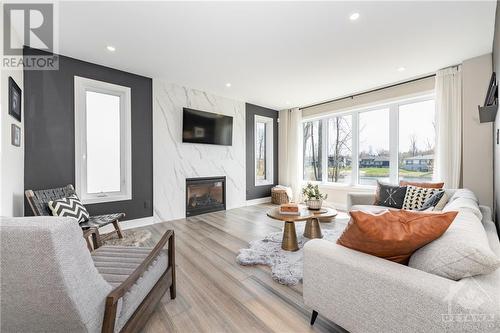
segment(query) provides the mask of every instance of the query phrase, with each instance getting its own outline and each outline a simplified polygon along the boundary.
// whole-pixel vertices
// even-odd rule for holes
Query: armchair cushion
[[[142,263],[153,248],[119,247],[121,246],[102,246],[92,253],[92,258],[98,271],[105,280],[114,288],[118,286],[127,279],[132,272]],[[137,308],[155,285],[160,278],[167,269],[168,263],[168,257],[164,250],[149,267],[145,273],[141,277],[124,296],[118,307],[115,328],[115,332],[120,331]]]

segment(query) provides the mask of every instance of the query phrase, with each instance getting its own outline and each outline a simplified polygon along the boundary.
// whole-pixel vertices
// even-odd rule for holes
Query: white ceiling
[[[440,68],[459,63],[465,59],[491,52],[496,2],[401,2],[234,2],[204,3],[126,2],[66,2],[59,5],[59,53],[76,58],[191,87],[231,98],[278,109],[311,104],[433,72]],[[354,12],[360,12],[360,18],[353,23],[348,17]],[[107,44],[116,47],[116,52],[112,53],[106,50]],[[396,70],[401,66],[407,68],[402,73]],[[229,88],[225,87],[227,82],[233,85]]]

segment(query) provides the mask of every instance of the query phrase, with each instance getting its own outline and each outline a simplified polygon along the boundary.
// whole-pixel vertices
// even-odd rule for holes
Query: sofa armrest
[[[375,194],[369,193],[348,193],[347,196],[347,208],[348,212],[350,210],[352,206],[357,205],[373,205],[373,204],[375,200]]]
[[[427,332],[463,330],[463,323],[456,320],[449,321],[447,315],[469,314],[471,310],[462,308],[455,298],[462,295],[457,290],[465,281],[457,282],[363,253],[323,240],[312,240],[304,246],[304,260],[303,295],[305,304],[312,309],[317,311],[350,332]],[[491,313],[491,309],[480,308],[476,309],[481,313]],[[484,322],[478,325],[492,324]],[[485,327],[485,331],[491,330]]]

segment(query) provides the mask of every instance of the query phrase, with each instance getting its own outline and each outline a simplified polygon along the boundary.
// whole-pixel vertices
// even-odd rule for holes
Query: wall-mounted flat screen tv
[[[233,118],[234,117],[187,108],[183,108],[183,142],[222,145],[232,146],[232,136]]]

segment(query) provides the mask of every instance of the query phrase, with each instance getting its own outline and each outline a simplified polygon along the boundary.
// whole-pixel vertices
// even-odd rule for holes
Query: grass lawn
[[[362,176],[369,177],[381,177],[388,176],[390,172],[388,168],[360,168],[360,173]],[[403,177],[410,177],[419,178],[428,177],[432,177],[432,172],[427,172],[411,171],[407,170],[399,169],[399,175]]]

